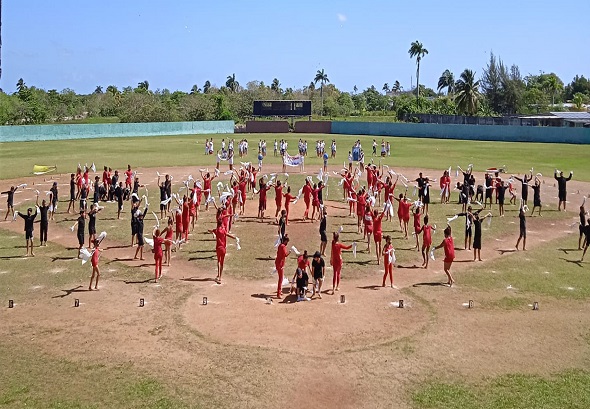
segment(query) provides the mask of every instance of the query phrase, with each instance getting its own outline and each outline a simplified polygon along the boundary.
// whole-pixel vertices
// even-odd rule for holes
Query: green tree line
[[[120,89],[113,85],[97,86],[93,94],[83,95],[70,89],[58,90],[44,90],[27,84],[20,78],[13,93],[0,92],[0,124],[11,125],[65,122],[88,118],[101,122],[112,120],[124,122],[153,122],[219,120],[231,119],[242,124],[252,113],[253,101],[278,99],[291,100],[311,100],[314,115],[330,118],[356,116],[381,116],[401,120],[407,115],[419,113],[453,115],[492,116],[519,114],[533,114],[567,109],[561,104],[568,102],[573,104],[572,110],[583,110],[583,104],[590,104],[590,81],[583,76],[577,76],[567,85],[555,73],[542,73],[522,76],[517,65],[508,66],[492,53],[479,78],[474,70],[466,69],[457,77],[448,69],[441,74],[436,91],[421,84],[411,90],[404,90],[397,79],[391,86],[387,83],[379,90],[373,85],[360,92],[356,86],[349,92],[339,89],[330,82],[328,75],[323,69],[318,71],[309,84],[297,89],[282,87],[277,77],[268,85],[261,81],[251,81],[242,86],[234,74],[229,75],[224,85],[217,87],[207,80],[200,86],[196,84],[188,91],[152,90],[148,81],[142,81],[134,87],[128,86]],[[409,50],[410,58],[416,58],[418,79],[420,66],[429,52],[416,40]]]

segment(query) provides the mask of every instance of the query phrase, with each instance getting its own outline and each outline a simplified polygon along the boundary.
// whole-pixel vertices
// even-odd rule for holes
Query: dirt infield
[[[293,384],[294,377],[305,376],[308,380],[306,392],[321,407],[390,407],[393,401],[400,407],[410,407],[404,399],[413,382],[434,375],[445,379],[454,376],[481,377],[517,371],[542,374],[570,368],[587,367],[590,358],[585,329],[590,328],[589,303],[564,299],[540,298],[541,310],[491,308],[486,304],[510,295],[510,291],[480,291],[463,287],[460,279],[453,289],[438,284],[445,281],[441,258],[433,262],[429,270],[415,268],[412,262],[394,268],[395,289],[380,287],[383,266],[344,265],[341,292],[308,302],[295,303],[293,296],[267,302],[276,290],[276,275],[271,275],[273,261],[268,261],[268,277],[257,281],[232,277],[232,269],[246,269],[250,266],[232,264],[236,248],[229,246],[223,285],[214,283],[215,272],[201,263],[174,256],[171,267],[164,267],[164,279],[157,285],[147,281],[153,277],[153,259],[148,250],[145,261],[132,260],[133,248],[109,238],[101,263],[103,274],[99,292],[85,291],[89,274],[66,288],[35,288],[35,301],[19,303],[14,310],[1,312],[0,337],[55,355],[78,361],[128,363],[167,379],[177,387],[205,390],[215,407],[231,401],[235,407],[268,407],[274,399],[292,403],[297,397]],[[537,219],[527,242],[527,249],[573,234],[544,219]],[[235,229],[246,252],[249,240],[273,241],[276,227],[266,223],[241,223],[238,218]],[[317,224],[294,221],[288,232],[315,251],[317,241]],[[0,189],[23,181],[31,187],[14,199],[17,205],[33,198],[33,188],[48,189],[50,178],[36,177],[18,181],[0,180]],[[76,247],[76,238],[64,224],[51,224],[50,242],[70,248]],[[511,236],[506,243],[490,239],[483,264],[493,266],[495,260],[512,256],[498,251],[513,246]],[[118,278],[114,261],[145,271],[145,280],[127,282]],[[569,212],[575,217],[583,191],[590,191],[590,184],[571,181]],[[460,274],[471,267],[472,252],[458,251],[453,273]],[[332,218],[349,214],[341,201],[326,201]],[[22,222],[1,221],[0,228],[21,238]],[[170,172],[179,179],[197,171],[193,167],[160,169],[160,173]],[[154,170],[139,169],[143,183],[155,184]],[[544,202],[554,202],[552,185],[548,178],[543,193]],[[257,201],[248,200],[245,218],[256,217]],[[213,223],[214,211],[204,212],[197,226]],[[292,220],[302,218],[303,206],[294,206]],[[331,288],[332,269],[327,269],[325,289]],[[118,228],[128,229],[128,221],[111,222]],[[463,305],[470,299],[477,300],[472,310]],[[418,174],[418,169],[402,169],[405,175]],[[81,308],[72,307],[74,297],[82,300]],[[388,222],[384,229],[395,231],[399,227]],[[393,303],[403,299],[406,308],[397,308]],[[49,268],[37,274],[61,274]],[[44,257],[44,248],[38,248],[36,258]],[[138,307],[139,298],[145,298],[145,308]],[[269,173],[280,169],[267,166],[264,171]],[[66,183],[66,175],[60,175],[59,183]],[[339,295],[344,294],[347,302],[340,303]],[[340,198],[340,194],[332,193],[330,199]],[[417,266],[422,259],[415,253]]]

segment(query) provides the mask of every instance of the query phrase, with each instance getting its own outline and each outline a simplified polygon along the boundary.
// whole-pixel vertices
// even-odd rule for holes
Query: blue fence
[[[169,122],[147,123],[129,123],[95,124],[46,125],[6,126],[0,126],[0,142],[34,141],[49,140],[78,139],[114,137],[139,136],[181,135],[202,134],[228,134],[234,132],[234,121],[200,121],[198,122]]]
[[[358,122],[332,122],[331,133],[336,134],[385,136],[397,136],[448,139],[518,142],[566,143],[573,144],[590,144],[590,128],[547,127],[476,125],[424,124],[400,123]]]

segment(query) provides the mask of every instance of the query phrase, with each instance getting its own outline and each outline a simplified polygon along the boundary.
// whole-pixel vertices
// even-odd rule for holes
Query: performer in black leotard
[[[573,173],[571,170],[568,178],[563,177],[563,172],[560,172],[558,177],[556,169],[553,177],[557,180],[558,186],[558,199],[559,197],[558,211],[560,211],[563,202],[563,210],[566,211],[566,201],[567,191],[566,186],[568,181],[570,181],[573,175]]]
[[[525,205],[527,204],[528,196],[528,184],[533,178],[532,173],[529,175],[531,176],[523,175],[523,179],[515,176],[511,176],[515,179],[521,182],[521,196],[522,200]]]
[[[535,177],[535,184],[530,187],[533,189],[533,208],[531,214],[534,214],[535,208],[539,207],[538,208],[538,215],[541,216],[541,207],[542,209],[541,198],[540,194],[541,184],[539,178]]]
[[[526,215],[522,203],[521,205],[519,215],[520,228],[519,237],[516,244],[516,247],[517,251],[521,240],[523,241],[523,250],[526,250]]]
[[[13,206],[14,198],[14,194],[18,188],[19,187],[12,186],[9,191],[1,192],[1,194],[5,194],[8,196],[7,199],[7,212],[4,219],[5,221],[10,213],[14,218],[14,210]]]
[[[585,211],[585,207],[582,205],[580,208],[579,216],[580,220],[579,225],[579,236],[578,249],[581,250],[584,248],[586,243],[582,242],[585,235],[586,219],[587,214],[589,214]]]

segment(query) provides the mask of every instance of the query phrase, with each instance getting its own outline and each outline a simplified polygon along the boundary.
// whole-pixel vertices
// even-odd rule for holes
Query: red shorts
[[[417,236],[420,232],[420,227],[415,227],[414,225],[414,231]]]
[[[373,226],[371,225],[365,225],[365,232],[368,234],[372,234],[373,230]]]
[[[446,258],[442,261],[444,261],[444,263],[452,263],[454,259],[455,258],[449,258],[451,259],[447,258]]]
[[[428,240],[430,241],[425,241],[423,242],[423,246],[428,247],[432,245],[432,240]]]
[[[374,241],[377,243],[381,241],[382,241],[382,233],[380,230],[379,232],[375,232],[373,235],[374,237]]]
[[[180,224],[176,224],[176,233],[182,233],[183,231],[182,225]]]

